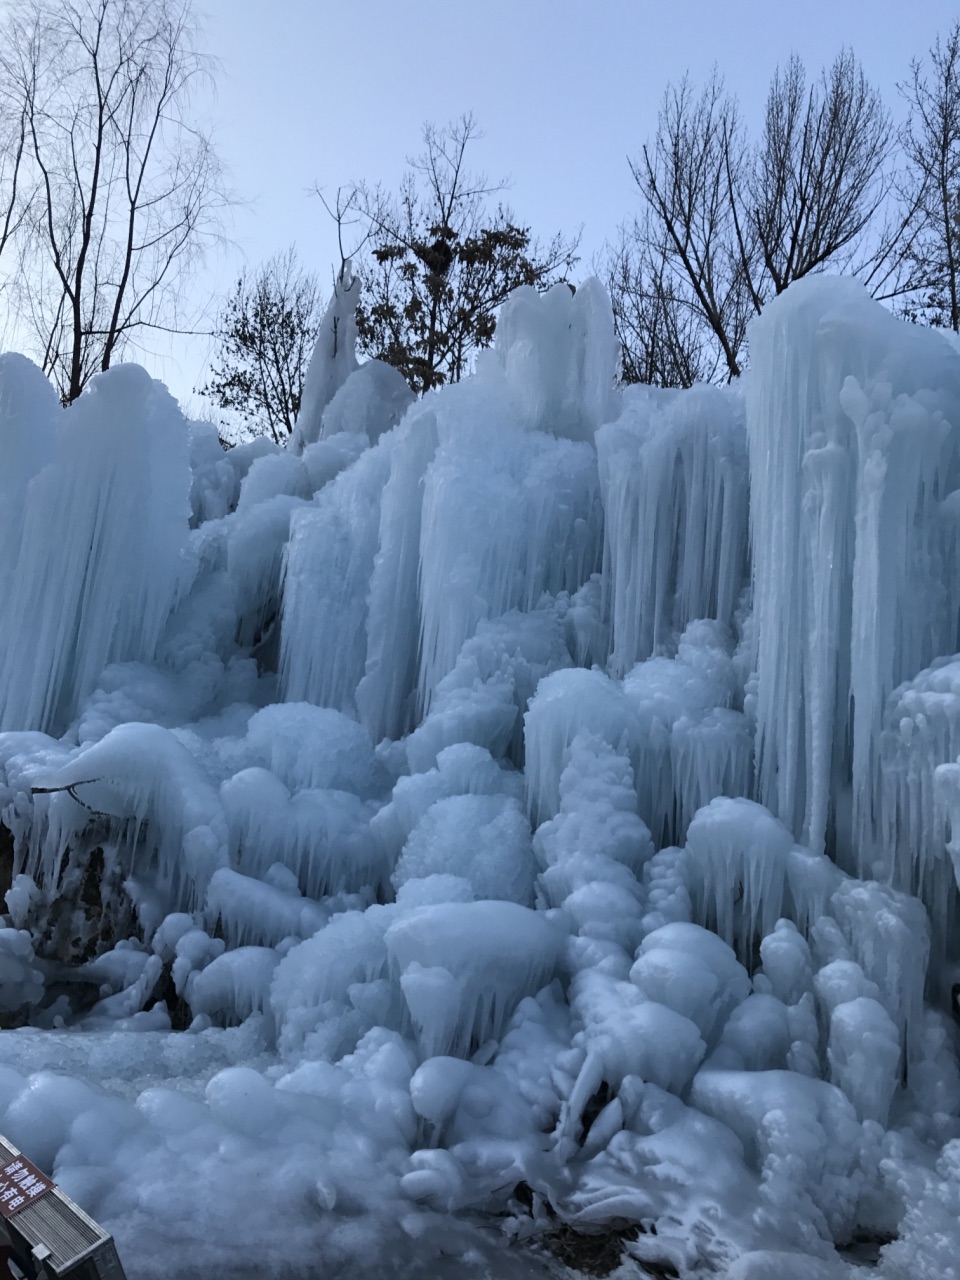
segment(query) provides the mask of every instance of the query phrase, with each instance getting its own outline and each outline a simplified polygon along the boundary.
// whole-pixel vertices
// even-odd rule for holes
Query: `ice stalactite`
[[[361,455],[354,467],[341,474],[317,495],[312,504],[292,513],[284,566],[280,669],[281,690],[286,701],[307,701],[341,711],[354,711],[356,689],[365,671],[368,594],[379,537],[381,495],[390,473],[390,452],[385,442]]]
[[[487,749],[497,758],[508,757],[518,765],[523,763],[523,713],[545,675],[573,666],[564,623],[565,603],[543,597],[539,607],[527,613],[518,610],[478,623],[476,633],[466,640],[451,671],[437,684],[430,712],[404,742],[401,750],[412,773],[431,769],[441,749],[459,742],[470,742]]]
[[[501,1035],[522,997],[535,994],[551,981],[559,966],[564,940],[564,931],[541,914],[511,902],[476,901],[441,903],[418,907],[399,916],[384,935],[390,970],[399,982],[424,1057],[449,1054],[463,1058]]]
[[[896,396],[887,382],[873,388],[869,397],[849,379],[843,389],[842,403],[856,425],[858,462],[857,537],[853,584],[853,630],[850,661],[853,708],[853,820],[862,866],[868,867],[886,833],[882,828],[882,733],[889,723],[888,699],[901,682],[913,678],[937,656],[954,652],[960,640],[957,629],[960,595],[955,524],[943,518],[943,499],[960,480],[957,454],[960,447],[960,371],[936,383],[942,389]],[[913,880],[907,866],[895,872],[906,887]]]
[[[526,767],[525,774],[528,811],[535,828],[554,817],[560,809],[562,777],[567,764],[569,750],[579,733],[588,732],[602,739],[612,748],[632,756],[637,746],[638,728],[633,710],[624,698],[619,685],[600,671],[576,668],[553,673],[542,680],[525,716]]]
[[[602,522],[593,447],[516,429],[493,432],[491,423],[483,434],[443,441],[425,476],[420,561],[421,611],[421,651],[418,701],[422,712],[429,711],[437,684],[450,672],[465,641],[473,635],[482,620],[496,618],[512,609],[530,611],[545,593],[575,592],[599,566]]]
[[[853,845],[870,842],[879,753],[880,714],[885,696],[939,652],[955,650],[957,583],[937,587],[942,561],[940,503],[957,481],[957,423],[960,359],[938,335],[904,326],[870,300],[858,282],[802,281],[771,304],[751,327],[751,376],[747,383],[747,429],[750,453],[757,736],[757,796],[816,851],[828,845],[852,866]],[[841,800],[853,785],[854,830]]]
[[[880,738],[879,778],[875,820],[877,835],[875,875],[891,880],[898,889],[921,898],[930,913],[933,981],[946,980],[945,962],[957,960],[958,885],[960,862],[954,863],[949,850],[950,832],[960,830],[951,817],[951,772],[960,753],[960,657],[941,658],[899,687],[887,701]]]
[[[269,1013],[271,983],[281,957],[271,946],[241,945],[223,953],[202,969],[192,972],[184,985],[184,993],[196,1015],[216,1019],[226,1025],[239,1024],[254,1013]]]
[[[634,387],[625,392],[623,416],[596,433],[605,518],[604,581],[613,628],[612,673],[622,676],[638,661],[671,647],[675,635],[694,619],[716,618],[730,627],[747,572],[746,560],[749,488],[742,398],[738,392],[698,386],[682,395]]]
[[[358,714],[375,741],[398,738],[415,727],[415,694],[417,682],[420,617],[419,604],[421,549],[422,493],[425,474],[438,445],[436,419],[431,409],[409,414],[402,437],[390,457],[390,474],[385,484],[380,509],[379,543],[370,580],[365,667],[355,695]]]
[[[623,680],[623,693],[634,710],[639,728],[638,743],[634,759],[641,813],[659,845],[682,841],[693,815],[717,795],[740,796],[750,793],[753,768],[753,736],[746,716],[735,707],[743,700],[727,627],[709,619],[691,622],[680,637],[675,658],[653,657],[637,664]]]
[[[55,390],[39,368],[23,356],[12,353],[0,354],[0,454],[3,458],[3,467],[0,473],[0,599],[6,602],[9,598],[17,558],[19,554],[30,481],[50,461],[62,412]]]
[[[782,913],[787,871],[787,859],[794,842],[789,830],[763,807],[744,799],[716,798],[698,812],[687,834],[686,849],[689,861],[690,889],[695,918],[722,938],[748,967],[752,967],[752,956],[761,939],[771,932]]]
[[[19,545],[0,551],[13,567],[0,625],[0,728],[64,728],[109,661],[153,659],[169,614],[192,571],[187,556],[190,481],[187,424],[169,393],[137,366],[121,366],[93,380],[84,395],[61,415],[56,456],[35,477],[26,492]]]
[[[228,867],[221,867],[212,875],[207,891],[204,907],[210,928],[224,938],[231,949],[253,945],[273,947],[312,936],[329,921],[331,912],[315,900],[301,895],[295,875],[281,864],[273,864],[262,879],[244,875]]]
[[[227,863],[227,827],[217,793],[207,773],[173,732],[156,724],[123,723],[83,750],[64,751],[47,738],[42,757],[15,775],[11,805],[14,827],[24,824],[26,837],[19,838],[17,866],[43,888],[50,902],[65,889],[64,876],[72,870],[71,861],[98,848],[104,864],[102,885],[123,883],[147,937],[170,910],[200,908],[212,873]],[[8,773],[17,760],[8,760]]]
[[[307,447],[299,457],[288,452],[269,454],[256,460],[242,479],[236,510],[223,519],[227,574],[235,590],[238,619],[237,641],[244,647],[261,643],[265,632],[275,623],[280,606],[283,553],[289,537],[291,516],[360,456],[367,446],[366,437],[345,432]]]
[[[337,790],[302,789],[292,795],[280,780],[266,769],[254,767],[240,771],[221,786],[220,796],[228,825],[232,858],[241,872],[262,880],[277,863],[291,872],[302,892],[312,899],[384,883],[389,870],[369,826],[372,807],[348,792]]]
[[[613,748],[626,750],[635,773],[640,815],[648,825],[658,846],[681,839],[694,812],[718,795],[742,795],[751,788],[753,738],[745,715],[731,706],[741,698],[737,671],[723,626],[707,619],[689,624],[680,639],[676,658],[654,657],[635,665],[621,684],[598,670],[558,671],[543,678],[525,716],[527,802],[534,821],[541,822],[555,815],[559,801],[559,782],[568,749],[580,728],[599,735]]]

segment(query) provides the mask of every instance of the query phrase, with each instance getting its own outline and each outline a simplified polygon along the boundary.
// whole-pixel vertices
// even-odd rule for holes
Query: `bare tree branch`
[[[938,38],[925,61],[913,60],[909,81],[900,86],[909,108],[909,117],[900,137],[906,168],[901,192],[913,232],[901,254],[908,267],[909,296],[900,308],[908,318],[960,331],[960,22],[956,22],[944,41]]]
[[[877,225],[888,206],[892,185],[890,166],[894,139],[888,113],[851,52],[845,51],[809,86],[802,62],[796,56],[772,77],[760,141],[749,146],[737,106],[716,70],[699,94],[686,78],[665,92],[654,138],[629,165],[642,199],[642,212],[608,256],[607,270],[623,345],[625,377],[642,368],[656,383],[684,385],[691,376],[737,377],[745,364],[747,323],[771,298],[805,275],[829,268],[856,272],[878,293],[902,288],[903,273],[896,264],[912,218],[902,213],[886,219],[878,235]]]
[[[65,403],[77,397],[93,373],[107,368],[140,330],[180,327],[183,278],[218,231],[227,199],[219,163],[207,136],[192,121],[195,91],[208,75],[209,63],[199,48],[189,0],[12,0],[4,25],[0,65],[10,98],[21,104],[24,121],[24,155],[32,191],[30,215],[20,219],[21,259],[18,288],[24,313],[29,316],[44,369],[54,377]]]

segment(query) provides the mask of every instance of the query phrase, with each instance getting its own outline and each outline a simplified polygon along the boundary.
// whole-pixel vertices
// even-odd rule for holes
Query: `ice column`
[[[751,328],[751,370],[747,386],[747,427],[751,472],[757,732],[757,796],[816,851],[835,839],[841,856],[854,835],[861,845],[871,832],[883,700],[899,682],[940,653],[955,650],[957,583],[936,589],[944,564],[939,505],[955,482],[957,433],[960,360],[940,335],[898,322],[852,279],[812,279],[799,282],[768,306]],[[855,831],[844,831],[834,802],[853,783]]]

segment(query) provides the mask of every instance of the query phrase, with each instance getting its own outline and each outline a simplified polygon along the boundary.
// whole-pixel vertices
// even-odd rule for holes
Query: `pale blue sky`
[[[237,193],[247,202],[232,219],[236,251],[211,262],[204,284],[208,293],[227,291],[241,261],[256,263],[295,241],[304,261],[328,280],[337,254],[332,226],[310,190],[317,182],[330,192],[355,177],[395,184],[407,155],[417,152],[424,120],[440,123],[472,110],[485,133],[473,156],[474,167],[513,179],[508,199],[518,217],[543,236],[583,225],[586,263],[634,205],[626,155],[635,154],[654,128],[663,87],[688,71],[701,82],[716,62],[749,114],[758,115],[774,67],[796,50],[814,73],[844,45],[851,45],[895,112],[900,108],[895,84],[907,74],[911,56],[924,54],[938,32],[945,33],[960,13],[958,0],[671,0],[482,0],[469,6],[458,0],[354,0],[336,5],[316,0],[202,0],[210,49],[220,60],[214,131]],[[174,356],[146,363],[184,399],[202,378],[211,344],[198,337],[178,345]]]

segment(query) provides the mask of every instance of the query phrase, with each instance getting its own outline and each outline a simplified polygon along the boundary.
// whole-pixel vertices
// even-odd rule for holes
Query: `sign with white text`
[[[54,1188],[54,1183],[28,1160],[24,1156],[19,1155],[0,1168],[0,1215],[7,1220]]]

